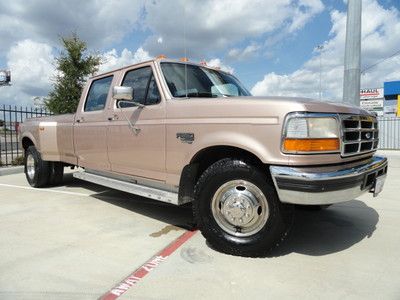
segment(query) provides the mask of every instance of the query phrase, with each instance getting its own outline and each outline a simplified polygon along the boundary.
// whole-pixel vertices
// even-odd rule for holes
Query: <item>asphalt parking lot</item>
[[[64,186],[46,189],[33,189],[28,186],[23,174],[0,176],[0,299],[96,299],[100,297],[107,299],[130,299],[318,299],[400,299],[400,152],[385,152],[389,159],[389,170],[384,190],[377,199],[368,194],[347,203],[334,205],[323,211],[297,210],[292,231],[286,242],[268,258],[246,258],[229,256],[216,252],[208,247],[200,233],[187,231],[192,227],[191,207],[176,207],[79,181],[67,174]]]

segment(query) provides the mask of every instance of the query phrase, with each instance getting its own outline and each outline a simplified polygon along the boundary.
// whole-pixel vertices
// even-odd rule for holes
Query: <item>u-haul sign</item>
[[[384,97],[383,88],[369,88],[367,89],[360,89],[360,100],[375,99],[385,98]]]

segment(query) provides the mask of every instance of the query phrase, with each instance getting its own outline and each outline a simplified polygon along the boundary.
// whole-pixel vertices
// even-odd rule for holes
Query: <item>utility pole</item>
[[[322,94],[322,51],[324,47],[323,45],[319,45],[318,44],[317,49],[319,52],[319,99],[321,102]]]
[[[362,0],[348,0],[347,18],[346,27],[346,34],[344,68],[343,97],[343,102],[349,104],[359,106],[360,104],[360,82],[361,50],[361,20]]]

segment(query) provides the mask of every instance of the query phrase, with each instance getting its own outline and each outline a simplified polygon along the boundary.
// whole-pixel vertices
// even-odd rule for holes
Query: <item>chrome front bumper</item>
[[[386,176],[387,170],[387,161],[386,157],[374,156],[366,160],[343,165],[318,167],[300,167],[270,166],[271,175],[276,189],[281,202],[287,203],[307,205],[321,205],[337,203],[351,200],[368,191],[373,192],[375,185],[376,177]]]

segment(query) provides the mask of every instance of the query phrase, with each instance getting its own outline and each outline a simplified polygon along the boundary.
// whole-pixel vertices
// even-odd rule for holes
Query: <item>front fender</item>
[[[269,163],[269,157],[271,157],[271,153],[266,144],[261,142],[252,136],[244,134],[245,133],[226,131],[219,131],[206,134],[202,136],[194,142],[195,146],[196,147],[192,147],[191,151],[188,152],[185,159],[186,164],[189,164],[195,156],[197,154],[201,151],[207,148],[217,146],[229,146],[239,148],[247,151],[253,154],[259,158],[263,163]]]

